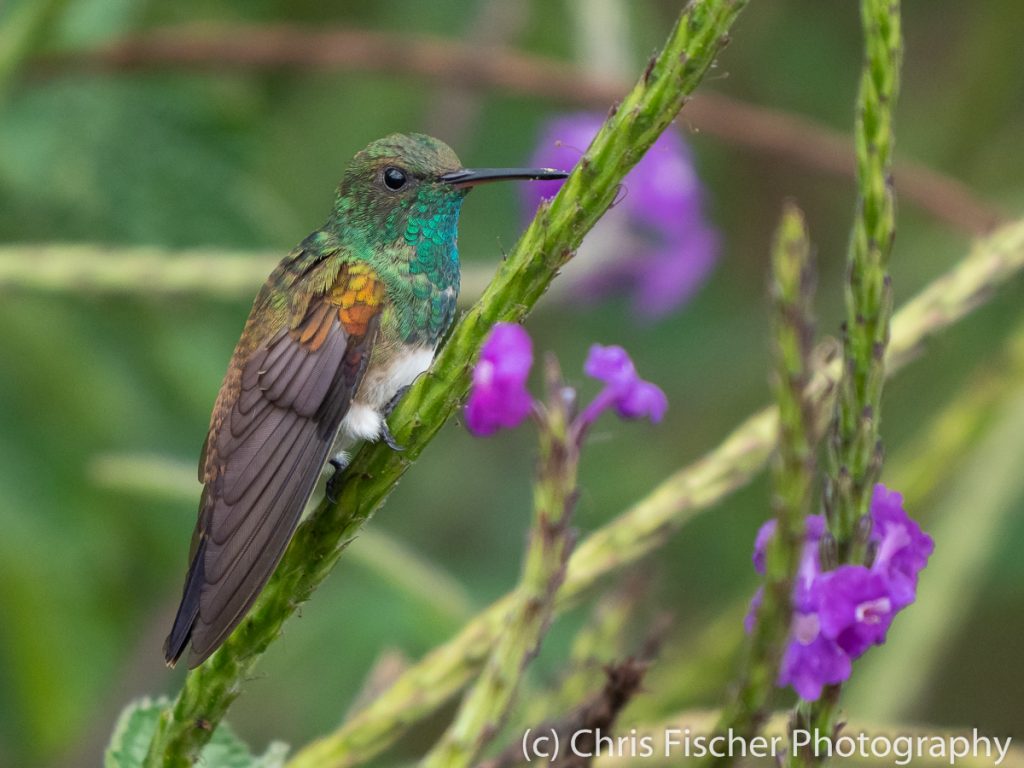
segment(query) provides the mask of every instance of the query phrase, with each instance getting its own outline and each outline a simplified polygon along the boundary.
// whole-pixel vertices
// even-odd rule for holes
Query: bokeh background
[[[220,379],[270,254],[282,254],[324,219],[345,162],[368,141],[396,130],[425,130],[450,142],[467,165],[524,165],[548,119],[582,106],[549,93],[415,73],[385,46],[359,66],[200,66],[165,60],[139,66],[100,53],[120,41],[159,32],[176,39],[287,24],[301,31],[364,30],[386,36],[393,47],[413,36],[471,46],[485,60],[500,46],[567,66],[607,83],[630,82],[665,37],[680,2],[521,0],[175,2],[112,0],[8,0],[0,9],[0,260],[44,269],[41,245],[76,243],[107,249],[146,247],[251,253],[251,288],[165,292],[152,285],[120,292],[76,285],[43,289],[17,276],[0,282],[0,765],[95,765],[118,711],[132,696],[176,692],[184,673],[165,670],[159,648],[178,599],[198,493],[193,471]],[[845,246],[853,209],[850,149],[814,151],[821,131],[849,135],[861,52],[856,3],[789,0],[750,4],[702,90],[758,106],[760,116],[795,121],[769,140],[768,122],[733,120],[696,100],[676,123],[695,157],[705,212],[721,243],[715,271],[692,299],[658,319],[641,318],[626,292],[585,304],[552,295],[527,323],[540,349],[557,353],[570,380],[590,395],[580,367],[591,342],[618,343],[630,349],[642,374],[666,389],[671,409],[661,426],[602,421],[584,456],[576,524],[583,533],[599,527],[677,468],[699,457],[767,399],[766,262],[771,233],[785,196],[794,197],[806,211],[820,266],[819,327],[824,336],[837,330]],[[1023,368],[1019,344],[1024,292],[1018,279],[974,315],[937,340],[887,390],[883,430],[889,461],[883,478],[906,493],[938,544],[915,605],[896,621],[890,642],[858,662],[846,702],[856,720],[967,726],[1022,739],[1024,599]],[[228,719],[257,750],[274,737],[299,745],[339,722],[380,654],[390,648],[415,660],[516,582],[528,519],[534,442],[528,428],[480,442],[455,421],[446,427],[323,586],[268,654]],[[1017,0],[905,2],[906,56],[897,124],[897,159],[959,181],[964,187],[917,181],[930,206],[903,196],[892,269],[898,304],[966,254],[972,234],[1024,207],[1024,79],[1019,42],[1024,23]],[[742,637],[739,616],[756,583],[749,559],[754,532],[769,512],[764,478],[687,524],[645,567],[643,608],[633,618],[639,635],[665,610],[675,616],[675,629],[635,711],[649,717],[722,704]],[[459,243],[466,268],[487,269],[515,242],[524,215],[515,188],[495,186],[473,193],[464,209]],[[583,608],[558,620],[531,677],[537,687],[554,680]],[[416,730],[389,759],[422,751],[443,724],[440,720]]]

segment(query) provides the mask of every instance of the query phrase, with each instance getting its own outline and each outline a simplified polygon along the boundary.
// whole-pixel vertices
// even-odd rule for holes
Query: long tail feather
[[[200,596],[204,581],[206,538],[202,537],[190,563],[181,601],[170,633],[163,644],[166,664],[170,667],[174,667],[186,648],[199,613]]]

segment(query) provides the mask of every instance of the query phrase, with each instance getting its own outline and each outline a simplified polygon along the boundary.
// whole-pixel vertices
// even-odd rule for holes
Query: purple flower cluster
[[[715,263],[718,250],[718,234],[703,218],[700,186],[688,148],[676,131],[665,131],[626,177],[618,203],[603,217],[581,248],[580,261],[599,265],[581,285],[583,296],[596,298],[625,289],[632,295],[637,312],[650,318],[664,315],[683,303],[703,284]],[[602,115],[586,113],[561,116],[548,123],[532,161],[545,167],[573,167],[604,122]],[[526,211],[531,217],[542,199],[554,196],[562,184],[561,180],[522,185]]]
[[[934,548],[933,541],[904,510],[902,495],[878,483],[874,490],[870,511],[873,528],[870,538],[876,555],[871,566],[843,565],[832,571],[821,571],[819,550],[825,527],[823,516],[808,516],[803,550],[793,593],[793,618],[777,681],[778,686],[791,685],[804,700],[817,700],[825,685],[840,683],[850,676],[852,662],[872,646],[884,643],[888,629],[896,613],[911,604],[915,599],[918,574],[925,566]],[[774,519],[762,526],[755,543],[754,566],[759,573],[765,573],[766,547],[775,534],[775,523]],[[752,631],[754,616],[762,594],[760,590],[755,597],[746,622],[747,631]]]
[[[533,362],[532,343],[524,328],[515,324],[497,323],[488,335],[473,373],[473,380],[465,412],[467,428],[477,436],[488,436],[499,429],[517,427],[533,410],[534,402],[525,385]],[[659,422],[667,409],[667,398],[659,387],[640,378],[630,357],[622,347],[593,345],[583,368],[588,375],[604,382],[604,388],[575,419],[573,428],[579,436],[607,409],[612,408],[624,419],[648,418],[653,422]]]

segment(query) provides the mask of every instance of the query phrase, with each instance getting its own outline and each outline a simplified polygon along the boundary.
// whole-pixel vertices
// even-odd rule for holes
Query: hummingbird
[[[471,187],[494,180],[558,180],[568,174],[550,169],[465,169],[449,146],[434,138],[416,133],[389,135],[370,144],[353,158],[338,186],[334,206],[326,222],[291,251],[272,272],[257,295],[217,396],[199,463],[202,492],[181,601],[163,652],[168,666],[174,666],[190,643],[189,668],[197,667],[215,651],[242,620],[278,564],[325,467],[334,466],[326,491],[333,494],[348,460],[348,452],[361,441],[384,440],[392,449],[401,450],[387,427],[386,416],[416,378],[428,368],[455,315],[460,279],[456,229],[463,200]]]

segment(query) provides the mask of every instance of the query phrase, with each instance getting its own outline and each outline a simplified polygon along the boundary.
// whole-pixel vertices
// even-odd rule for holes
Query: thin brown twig
[[[554,758],[549,762],[559,768],[584,768],[593,762],[588,755],[598,754],[594,741],[595,735],[611,733],[620,713],[640,690],[650,663],[648,659],[628,658],[622,661],[608,665],[605,670],[606,679],[603,688],[561,720],[543,723],[531,731],[543,733],[557,733],[557,742],[569,744],[571,740],[575,748],[563,750],[561,759]],[[476,768],[514,768],[531,763],[531,756],[525,753],[520,739],[513,739],[509,745],[493,758],[478,764]]]
[[[163,71],[170,68],[203,72],[258,71],[349,71],[412,75],[464,88],[489,88],[543,98],[564,104],[605,109],[625,93],[627,83],[593,77],[572,64],[502,48],[480,46],[443,38],[403,35],[347,28],[316,30],[289,24],[258,26],[176,26],[126,38],[102,47],[45,56],[35,61],[33,73],[50,77],[67,72],[90,73]],[[850,137],[801,116],[742,102],[724,95],[704,91],[686,106],[685,125],[751,151],[775,155],[827,173],[852,177],[855,169]],[[902,196],[956,229],[982,235],[1007,219],[1003,212],[984,200],[979,200],[964,183],[914,161],[903,160],[895,163],[895,175]]]
[[[561,760],[555,759],[549,761],[560,768],[583,768],[592,764],[592,760],[585,755],[599,753],[593,741],[595,736],[612,731],[620,714],[636,695],[643,692],[643,681],[650,666],[657,660],[672,623],[671,614],[664,613],[656,618],[636,652],[623,660],[608,662],[603,668],[604,678],[603,685],[580,703],[568,714],[556,720],[547,720],[532,730],[543,733],[554,732],[558,742],[568,744],[575,733],[579,734],[576,744],[578,748],[563,751]],[[511,768],[531,762],[529,754],[525,756],[521,740],[513,739],[512,743],[493,758],[479,764],[476,768]]]

